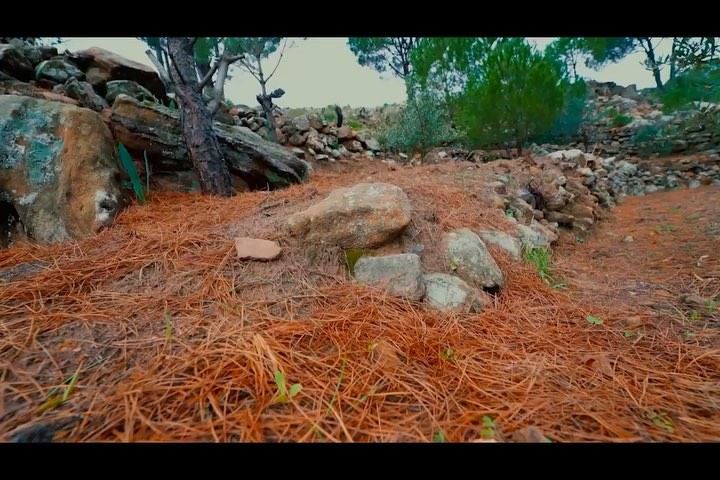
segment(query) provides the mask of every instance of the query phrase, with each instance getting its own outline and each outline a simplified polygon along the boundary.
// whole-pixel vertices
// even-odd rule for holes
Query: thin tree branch
[[[200,90],[204,90],[203,89],[208,83],[211,79],[214,74],[217,70],[220,64],[221,60],[220,59],[216,61],[208,72],[200,82],[199,85]]]
[[[170,92],[174,90],[169,74],[160,62],[151,49],[147,49],[145,52],[155,67],[159,74],[161,80],[165,87],[166,91]]]
[[[281,50],[280,55],[276,64],[273,70],[266,78],[266,82],[270,80],[276,71],[279,66],[281,60],[282,60],[286,46],[287,46],[287,39],[284,39],[283,46]]]

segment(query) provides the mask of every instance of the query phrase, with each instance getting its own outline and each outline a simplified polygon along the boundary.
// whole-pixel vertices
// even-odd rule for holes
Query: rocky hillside
[[[0,44],[0,204],[2,212],[2,237],[6,240],[11,233],[44,242],[52,242],[85,236],[107,225],[128,201],[127,184],[135,170],[146,189],[196,190],[198,183],[182,137],[178,113],[169,101],[162,82],[153,69],[99,48],[59,54],[55,47],[37,46],[18,39]],[[289,149],[268,141],[222,114],[214,126],[237,191],[282,187],[305,180],[312,167]],[[134,166],[122,165],[118,155],[120,143],[131,153]],[[344,132],[350,142],[355,140],[352,133]]]

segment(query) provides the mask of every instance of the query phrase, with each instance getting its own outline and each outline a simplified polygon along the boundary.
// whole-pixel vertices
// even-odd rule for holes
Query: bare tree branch
[[[212,77],[217,70],[220,64],[221,60],[217,60],[212,66],[210,70],[208,72],[200,82],[198,87],[202,90],[208,83],[212,78]]]
[[[276,71],[283,57],[285,49],[287,45],[287,39],[288,38],[284,39],[283,46],[281,50],[280,55],[276,64],[274,68],[270,74],[266,77],[266,81],[269,81],[272,77]]]
[[[155,67],[159,74],[161,80],[165,87],[166,91],[170,92],[174,91],[170,77],[168,73],[152,51],[151,49],[147,49],[145,52]]]

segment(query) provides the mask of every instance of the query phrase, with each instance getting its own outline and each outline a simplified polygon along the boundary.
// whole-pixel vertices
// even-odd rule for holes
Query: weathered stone
[[[3,72],[13,78],[24,81],[28,81],[34,78],[34,74],[33,67],[30,61],[23,55],[22,51],[11,45],[7,44],[0,44],[0,72]]]
[[[520,198],[512,198],[508,206],[510,210],[515,216],[518,221],[522,223],[529,223],[534,217],[534,208],[525,201]]]
[[[365,140],[365,147],[374,152],[378,152],[382,150],[379,141],[374,138],[369,138]]]
[[[148,66],[128,59],[109,51],[96,47],[74,53],[70,57],[76,64],[85,69],[87,81],[97,88],[104,88],[107,82],[115,80],[132,80],[149,90],[154,96],[162,101],[166,99],[165,89],[163,84],[155,70]]]
[[[181,129],[178,112],[156,104],[142,103],[128,96],[120,94],[115,100],[110,118],[112,129],[118,141],[124,144],[127,148],[140,154],[145,151],[154,162],[159,162],[165,170],[188,170],[192,168]],[[213,127],[218,138],[221,150],[231,172],[244,180],[250,188],[280,187],[304,181],[310,173],[311,168],[307,162],[298,158],[281,146],[265,140],[245,127],[225,125],[216,122]]]
[[[481,311],[487,303],[488,299],[474,289],[461,279],[455,276],[441,273],[424,274],[423,279],[425,286],[425,302],[432,308],[443,311],[450,311],[464,313],[472,312],[476,313]]]
[[[0,81],[0,95],[13,95],[24,96],[75,105],[79,105],[78,101],[61,94],[38,88],[30,84],[14,80],[8,81]]]
[[[503,286],[504,280],[503,274],[480,237],[467,228],[445,234],[443,241],[449,268],[457,273],[463,279],[480,287],[488,289],[495,289]]]
[[[503,250],[516,260],[521,258],[522,245],[519,239],[502,231],[486,230],[484,231],[479,231],[478,234],[485,244],[495,246]]]
[[[262,260],[274,260],[279,256],[282,250],[280,246],[274,241],[253,238],[245,237],[239,237],[235,239],[235,244],[237,255],[239,259]]]
[[[572,162],[579,164],[584,161],[584,154],[581,150],[577,149],[572,149],[570,150],[566,150],[556,151],[549,154],[548,157],[555,160],[564,160]]]
[[[296,133],[292,134],[289,138],[289,143],[294,146],[300,146],[305,145],[308,135],[307,131],[304,133]]]
[[[307,116],[308,122],[310,127],[318,131],[322,130],[324,126],[324,123],[320,116],[316,114],[310,114]]]
[[[148,90],[136,82],[129,80],[113,80],[106,83],[106,92],[105,99],[111,104],[114,102],[118,95],[123,94],[127,95],[139,101],[148,101],[158,103],[158,99]],[[231,119],[230,123],[233,123]]]
[[[84,73],[77,67],[68,61],[61,58],[54,58],[41,62],[35,69],[35,76],[37,80],[43,80],[55,83],[64,84],[68,79],[73,78],[80,80],[84,79]]]
[[[58,55],[57,47],[47,46],[38,46],[25,43],[22,46],[22,51],[25,57],[30,61],[33,66],[35,66],[45,60],[47,60]]]
[[[355,134],[350,126],[346,125],[343,125],[343,126],[339,128],[337,132],[337,136],[340,141],[351,140],[355,138]]]
[[[546,219],[551,222],[554,222],[564,226],[571,226],[575,220],[573,216],[566,213],[554,211],[549,211],[546,215]]]
[[[71,98],[78,100],[80,105],[99,112],[109,107],[108,103],[102,97],[97,94],[89,83],[85,82],[79,81],[74,77],[70,77],[62,87],[65,94]]]
[[[307,115],[301,115],[296,117],[291,120],[295,128],[300,132],[304,132],[308,131],[311,127],[310,121]]]
[[[448,160],[449,156],[445,150],[440,148],[435,148],[429,151],[423,158],[422,163],[425,164],[438,164]]]
[[[0,184],[6,198],[15,208],[28,235],[39,242],[49,243],[87,236],[110,223],[122,204],[116,148],[111,133],[99,115],[91,110],[66,104],[28,97],[8,95],[0,97]]]
[[[286,222],[291,234],[303,236],[309,243],[328,244],[336,244],[346,248],[377,247],[390,241],[400,234],[410,221],[412,209],[406,194],[397,186],[380,183],[362,183],[352,187],[333,190],[327,198],[303,211],[290,216]]]
[[[517,226],[519,236],[524,248],[529,248],[542,247],[549,248],[557,239],[557,235],[542,225],[538,222],[533,221],[530,225],[531,226],[519,224]]]
[[[348,151],[353,152],[361,152],[363,151],[362,144],[357,140],[346,140],[343,144]]]
[[[387,294],[408,298],[414,300],[420,300],[425,292],[425,285],[423,279],[420,258],[414,254],[398,254],[378,257],[362,256],[354,265],[354,277],[358,282],[382,288]]]
[[[197,174],[191,169],[186,171],[160,172],[153,172],[152,179],[154,190],[169,191],[179,191],[187,193],[201,192],[200,180]]]

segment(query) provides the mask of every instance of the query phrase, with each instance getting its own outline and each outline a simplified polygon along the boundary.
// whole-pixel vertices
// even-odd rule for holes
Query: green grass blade
[[[133,190],[140,204],[145,204],[145,197],[142,184],[137,170],[130,154],[124,145],[122,143],[118,144],[120,161],[123,168],[129,176],[131,181]]]

